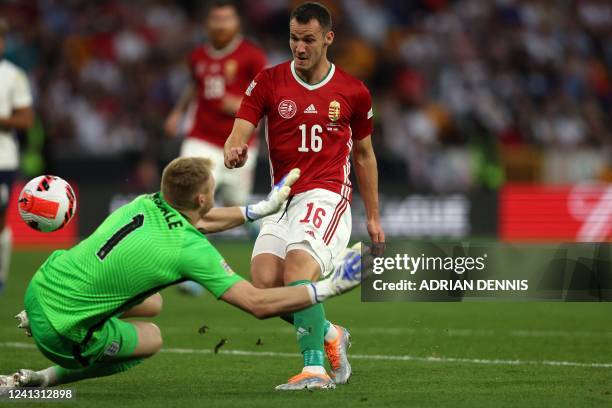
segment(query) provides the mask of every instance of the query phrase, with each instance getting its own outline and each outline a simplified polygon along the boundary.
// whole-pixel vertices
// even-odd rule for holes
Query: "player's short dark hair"
[[[178,210],[190,210],[197,209],[196,196],[201,193],[207,194],[210,193],[210,181],[212,177],[212,169],[213,165],[211,160],[207,158],[197,157],[182,157],[173,160],[165,167],[162,174],[161,187],[163,198],[173,207]]]
[[[9,28],[8,22],[5,19],[1,18],[0,19],[0,37],[3,37],[8,34]]]
[[[228,0],[213,0],[206,3],[205,14],[205,15],[209,15],[212,10],[218,8],[228,7],[232,7],[235,10],[236,14],[239,14],[239,10],[238,5],[236,1]]]
[[[294,19],[301,24],[306,24],[314,18],[326,32],[332,30],[332,21],[331,14],[325,6],[317,2],[307,2],[298,6],[291,12],[290,21]]]

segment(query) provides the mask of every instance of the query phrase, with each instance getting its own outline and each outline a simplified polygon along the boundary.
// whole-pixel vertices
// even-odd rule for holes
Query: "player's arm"
[[[10,114],[6,116],[0,116],[0,128],[7,131],[14,130],[27,130],[33,126],[34,120],[34,112],[32,106],[32,96],[28,80],[24,72],[19,71],[10,82],[10,89],[7,94],[9,97],[8,104],[12,109]]]
[[[270,81],[266,72],[262,70],[251,83],[245,92],[239,109],[236,115],[232,131],[226,141],[224,148],[224,163],[227,168],[233,168],[242,167],[246,162],[248,158],[248,147],[247,143],[256,126],[260,120],[266,113],[270,97]]]
[[[225,158],[224,163],[227,168],[232,168],[241,167],[245,164],[248,157],[248,147],[247,143],[251,135],[255,129],[255,125],[249,121],[241,118],[236,118],[231,132],[224,146]]]
[[[242,224],[248,221],[254,221],[273,213],[277,212],[286,201],[291,191],[291,187],[299,177],[301,171],[297,168],[291,170],[281,181],[274,186],[267,198],[257,203],[248,205],[244,207],[221,207],[213,208],[200,220],[196,224],[196,228],[205,233],[211,233],[218,232],[233,228]]]
[[[249,79],[253,79],[259,72],[265,68],[267,62],[265,54],[260,50],[258,50],[248,57],[247,67],[249,68],[251,74]],[[237,95],[229,93],[226,93],[221,100],[221,109],[227,114],[234,116],[238,112],[243,98],[242,95]]]
[[[215,207],[210,210],[203,218],[196,223],[196,228],[204,234],[214,233],[224,231],[238,226],[244,224],[247,220],[243,214],[240,207]]]
[[[33,126],[34,120],[34,114],[33,110],[31,106],[14,109],[11,115],[6,117],[0,117],[0,128],[8,130],[14,129],[19,130],[27,130]]]
[[[191,83],[187,85],[181,94],[175,106],[168,116],[165,122],[164,127],[165,131],[167,135],[173,137],[177,135],[179,130],[179,126],[182,118],[191,103],[193,99],[195,94],[193,84]]]
[[[261,289],[256,288],[249,282],[243,280],[236,283],[222,295],[221,299],[251,314],[260,319],[276,316],[304,309],[316,303],[320,303],[331,297],[339,295],[348,291],[359,285],[361,280],[362,256],[360,250],[353,250],[348,253],[342,265],[336,269],[330,278],[305,285],[289,287]]]
[[[378,193],[378,183],[377,160],[372,146],[371,135],[359,140],[354,140],[353,155],[353,162],[354,166],[360,193],[364,202],[367,220],[367,229],[373,244],[381,246],[384,244],[385,240],[384,232],[380,224]],[[378,255],[376,250],[374,255]]]
[[[225,113],[229,115],[234,115],[238,112],[242,100],[242,96],[229,93],[226,93],[221,100],[221,110]]]

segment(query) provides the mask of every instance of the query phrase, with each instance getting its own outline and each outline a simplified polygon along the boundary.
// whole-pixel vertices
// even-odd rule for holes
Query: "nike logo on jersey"
[[[310,104],[303,112],[303,113],[308,114],[316,114],[318,113],[316,108],[315,108],[314,104]]]

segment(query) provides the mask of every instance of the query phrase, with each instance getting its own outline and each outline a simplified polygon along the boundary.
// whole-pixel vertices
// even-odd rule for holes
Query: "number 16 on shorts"
[[[323,222],[323,218],[327,214],[324,208],[314,208],[314,202],[311,202],[306,204],[307,212],[304,218],[299,221],[301,223],[308,223],[312,222],[312,223],[316,228],[320,228]]]
[[[285,254],[285,250],[295,244],[300,245],[308,244],[313,255],[320,264],[322,273],[324,276],[332,271],[334,258],[345,250],[350,238],[352,225],[351,210],[348,200],[336,193],[323,189],[319,188],[296,194],[291,201],[287,210],[280,209],[278,213],[265,217],[263,221],[260,236],[272,235],[278,238],[281,249],[276,248],[272,250],[268,248],[258,247],[259,252],[280,253]]]

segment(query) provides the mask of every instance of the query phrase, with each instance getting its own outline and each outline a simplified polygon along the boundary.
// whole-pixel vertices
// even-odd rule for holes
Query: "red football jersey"
[[[189,132],[189,136],[198,138],[222,147],[230,133],[232,129],[234,116],[226,113],[221,109],[221,100],[227,94],[241,96],[251,81],[266,66],[266,57],[262,50],[249,41],[239,37],[222,50],[216,50],[209,46],[202,46],[195,49],[189,57],[189,65],[196,88],[197,103],[193,124]]]
[[[286,62],[260,72],[247,89],[236,117],[244,119],[256,125],[262,117],[266,116],[266,134],[271,164],[272,179],[275,184],[294,167],[301,168],[301,176],[291,190],[295,194],[317,188],[322,188],[340,194],[349,201],[351,196],[350,169],[350,155],[353,139],[362,139],[372,134],[372,114],[370,93],[362,82],[332,64],[328,73],[322,81],[314,85],[308,84],[298,77],[292,62]]]

